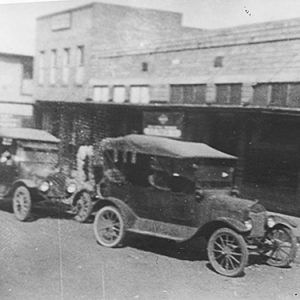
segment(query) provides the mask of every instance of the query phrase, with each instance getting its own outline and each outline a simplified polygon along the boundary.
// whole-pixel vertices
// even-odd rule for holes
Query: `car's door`
[[[195,191],[194,183],[188,179],[178,174],[174,174],[171,179],[170,187],[171,193],[171,204],[169,207],[169,222],[180,225],[191,226],[196,226],[197,224],[196,215],[196,211],[198,203],[197,203],[194,191]]]

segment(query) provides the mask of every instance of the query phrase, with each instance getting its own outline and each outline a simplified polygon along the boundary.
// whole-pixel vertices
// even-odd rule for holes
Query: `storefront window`
[[[115,86],[113,90],[113,102],[118,103],[124,103],[126,99],[125,94],[125,87],[123,86]]]
[[[138,103],[142,104],[146,104],[150,102],[149,87],[147,86],[131,86],[130,89],[130,103],[138,104]]]
[[[206,85],[204,84],[186,84],[184,85],[171,85],[171,101],[172,103],[183,104],[204,104],[206,100]]]
[[[93,100],[96,102],[108,102],[109,100],[109,87],[107,86],[95,86],[93,90]]]
[[[241,94],[242,84],[217,84],[216,87],[216,100],[217,104],[240,104],[241,102]]]

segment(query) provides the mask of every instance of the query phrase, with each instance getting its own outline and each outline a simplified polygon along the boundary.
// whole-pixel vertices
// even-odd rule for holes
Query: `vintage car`
[[[263,206],[256,201],[252,201],[239,198],[239,194],[233,183],[236,158],[212,148],[206,144],[181,141],[160,137],[137,135],[129,135],[124,137],[104,139],[101,145],[101,151],[103,158],[104,175],[99,185],[100,201],[94,206],[97,211],[94,222],[94,234],[99,244],[108,247],[116,247],[123,243],[127,232],[143,234],[182,242],[201,236],[207,239],[207,252],[210,263],[217,273],[228,276],[236,276],[242,274],[247,263],[249,254],[254,252],[265,258],[267,263],[274,266],[288,266],[296,256],[296,239],[292,232],[293,223],[275,215],[269,215]]]
[[[66,203],[65,207],[75,215],[75,219],[81,222],[86,221],[92,210],[92,204],[90,194],[86,192],[82,185],[74,179],[67,176],[59,166],[59,144],[60,140],[45,131],[28,128],[0,128],[0,198],[12,197],[12,204],[14,213],[17,219],[21,221],[25,221],[29,219],[31,215],[33,204],[45,200],[61,202]]]

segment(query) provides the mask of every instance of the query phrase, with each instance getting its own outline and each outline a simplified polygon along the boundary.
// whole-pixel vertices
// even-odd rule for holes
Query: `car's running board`
[[[156,237],[165,238],[178,241],[184,241],[190,239],[198,230],[199,228],[182,225],[167,223],[159,221],[146,219],[142,218],[137,218],[133,226],[128,228],[127,230],[133,232],[141,234],[154,236]]]

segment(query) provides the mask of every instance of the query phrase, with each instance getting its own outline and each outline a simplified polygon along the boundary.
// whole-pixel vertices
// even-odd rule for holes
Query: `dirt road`
[[[300,262],[299,255],[292,268],[282,269],[259,264],[252,259],[243,277],[237,278],[227,278],[219,275],[210,269],[204,250],[194,248],[193,252],[173,243],[162,240],[138,237],[133,239],[127,247],[119,249],[109,249],[99,246],[95,241],[93,234],[92,224],[80,224],[64,216],[60,219],[60,213],[55,210],[50,210],[51,214],[38,211],[39,217],[30,222],[24,223],[19,222],[9,210],[9,206],[2,206],[0,212],[0,249],[1,253],[0,300],[24,299],[37,300],[47,299],[52,300],[100,299],[104,300],[125,299],[233,299],[300,299]]]

